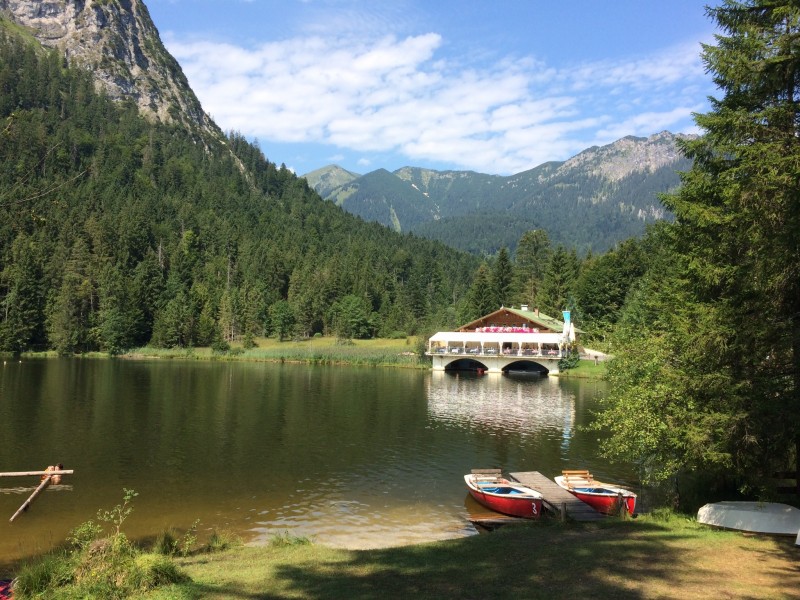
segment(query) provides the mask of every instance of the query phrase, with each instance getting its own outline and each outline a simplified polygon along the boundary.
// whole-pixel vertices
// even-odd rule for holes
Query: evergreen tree
[[[549,259],[551,251],[551,244],[547,234],[544,230],[538,229],[525,232],[520,239],[517,245],[514,264],[514,290],[519,303],[533,305],[537,296]]]
[[[460,323],[468,323],[499,308],[496,304],[495,295],[492,284],[490,272],[487,265],[484,262],[478,269],[476,273],[471,286],[467,294],[466,304],[464,310],[459,319]]]
[[[678,219],[663,235],[664,251],[648,273],[623,319],[611,394],[601,424],[613,429],[608,452],[644,461],[653,478],[668,476],[683,469],[717,470],[738,477],[741,484],[761,482],[778,470],[796,469],[800,450],[800,177],[800,45],[800,4],[787,0],[728,1],[708,11],[724,33],[717,37],[717,46],[704,46],[703,59],[724,97],[712,100],[711,112],[695,117],[706,135],[685,145],[686,154],[695,161],[678,192],[663,199]]]
[[[618,320],[630,289],[644,274],[646,267],[646,261],[640,240],[632,239],[621,244],[616,248],[601,256],[587,258],[574,285],[576,308],[581,325],[581,329],[602,334],[611,330]]]
[[[347,295],[332,306],[330,319],[332,327],[338,338],[347,339],[366,339],[373,336],[375,329],[373,317],[366,302],[360,297],[353,295]]]
[[[61,280],[61,284],[49,311],[48,320],[48,335],[50,343],[58,352],[64,354],[89,351],[91,347],[90,322],[96,298],[95,282],[92,277],[91,257],[85,240],[80,237],[74,243]]]
[[[21,233],[13,243],[11,261],[0,275],[0,285],[4,291],[0,316],[0,350],[18,352],[43,342],[41,328],[44,301],[40,281],[42,275],[38,248],[35,242],[27,235]]]
[[[295,314],[290,303],[285,300],[279,300],[270,306],[269,311],[270,322],[272,331],[277,337],[279,341],[282,341],[290,336],[294,329],[296,322]]]
[[[503,247],[500,250],[493,266],[491,278],[492,292],[494,296],[494,303],[495,309],[505,306],[511,306],[512,300],[512,289],[513,269],[507,248]]]
[[[578,275],[579,261],[574,250],[570,251],[559,245],[551,255],[536,300],[538,307],[546,313],[553,316],[559,316],[562,310],[574,308],[573,289]]]

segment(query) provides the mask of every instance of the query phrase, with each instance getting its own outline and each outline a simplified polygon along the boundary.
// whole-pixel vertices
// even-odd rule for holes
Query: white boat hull
[[[717,527],[757,533],[797,536],[800,543],[800,509],[785,504],[777,503],[737,501],[725,501],[716,503],[707,504],[698,511],[698,522]]]

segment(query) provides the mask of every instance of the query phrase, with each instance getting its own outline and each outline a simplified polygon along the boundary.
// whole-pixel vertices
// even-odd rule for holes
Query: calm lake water
[[[611,465],[597,456],[597,434],[578,430],[589,422],[603,383],[555,378],[519,379],[495,375],[481,377],[410,370],[250,363],[65,359],[7,361],[0,370],[0,471],[39,470],[58,461],[76,472],[38,498],[29,511],[9,525],[8,520],[36,486],[38,478],[0,478],[0,560],[5,561],[45,550],[64,539],[70,529],[122,501],[124,487],[138,491],[133,513],[123,528],[130,537],[152,536],[170,528],[185,529],[198,519],[200,536],[215,530],[233,530],[250,543],[261,543],[280,533],[312,537],[317,543],[346,548],[369,548],[473,535],[463,475],[473,468],[501,467],[505,471],[538,470],[553,477],[564,468],[589,468],[599,477],[638,486],[635,469],[628,465]]]

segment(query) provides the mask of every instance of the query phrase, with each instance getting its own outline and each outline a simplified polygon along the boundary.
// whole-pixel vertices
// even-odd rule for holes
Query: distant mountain
[[[369,173],[330,190],[308,181],[323,197],[368,220],[373,220],[400,231],[410,231],[477,254],[492,254],[504,245],[512,249],[526,229],[544,228],[553,241],[577,247],[582,250],[604,251],[619,241],[642,234],[646,224],[671,217],[658,199],[658,194],[674,189],[679,183],[678,171],[688,170],[692,164],[678,152],[676,141],[689,136],[664,132],[646,138],[628,136],[607,146],[590,148],[564,162],[549,162],[527,171],[507,177],[464,171],[439,171],[410,167],[401,168],[389,176],[385,170],[379,179]],[[334,171],[340,167],[328,167],[315,172],[318,181],[326,171]]]
[[[411,183],[400,178],[384,169],[380,169],[362,176],[333,190],[327,195],[327,199],[332,201],[350,213],[357,215],[368,221],[380,222],[398,231],[408,230],[429,220],[431,211],[430,199]]]
[[[327,196],[336,188],[344,185],[360,177],[360,175],[344,169],[335,165],[331,165],[308,173],[304,176],[311,187],[323,197]]]

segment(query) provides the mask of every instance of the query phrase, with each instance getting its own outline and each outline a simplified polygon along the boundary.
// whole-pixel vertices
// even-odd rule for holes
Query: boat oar
[[[48,474],[41,482],[31,495],[20,507],[14,514],[10,519],[9,522],[13,522],[17,516],[28,509],[28,508],[38,495],[48,487],[51,482],[52,475]]]

